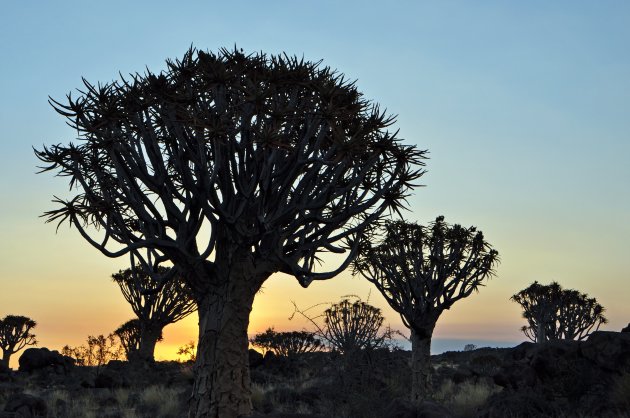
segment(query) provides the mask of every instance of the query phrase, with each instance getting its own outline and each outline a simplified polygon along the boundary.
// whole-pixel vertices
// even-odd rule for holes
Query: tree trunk
[[[133,354],[133,359],[144,362],[154,362],[154,355],[155,347],[161,335],[161,330],[157,330],[150,326],[145,327],[147,328],[141,331],[140,341],[138,350]]]
[[[213,278],[224,284],[214,288],[198,300],[199,326],[199,340],[195,365],[195,381],[189,409],[189,418],[234,418],[251,415],[252,411],[250,377],[248,355],[248,325],[254,297],[269,273],[261,274],[250,261],[231,265],[225,277]]]
[[[431,370],[430,353],[432,334],[434,329],[434,325],[416,329],[412,328],[411,331],[412,355],[411,364],[412,375],[411,390],[412,402],[419,404],[425,400],[430,386],[430,378]]]
[[[0,358],[0,366],[6,366],[8,369],[10,358],[12,353],[3,350],[3,355],[1,360]]]

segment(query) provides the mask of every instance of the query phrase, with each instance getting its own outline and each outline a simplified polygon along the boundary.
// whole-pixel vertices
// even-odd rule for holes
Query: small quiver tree
[[[138,357],[137,354],[141,345],[141,327],[139,319],[133,319],[126,322],[114,331],[114,335],[117,336],[124,351],[127,360],[133,359]],[[162,335],[160,335],[157,341],[162,341]]]
[[[312,332],[302,331],[277,332],[272,328],[268,328],[265,332],[257,334],[250,341],[254,346],[262,349],[264,353],[271,351],[279,355],[287,357],[293,357],[299,354],[307,353],[317,351],[322,348],[322,343]]]
[[[27,346],[37,344],[35,336],[31,331],[36,326],[36,322],[29,318],[24,316],[6,315],[0,322],[0,348],[2,351],[2,357],[0,360],[0,364],[9,367],[9,363],[11,356]]]
[[[607,323],[604,313],[604,308],[593,298],[576,290],[563,289],[556,281],[548,285],[542,285],[536,281],[510,298],[523,308],[523,316],[529,324],[521,328],[524,334],[533,342],[542,343],[546,341],[563,339],[574,340],[584,340],[593,332],[599,329],[601,325]]]
[[[314,326],[316,335],[332,350],[345,354],[353,354],[365,350],[384,347],[391,336],[389,328],[384,332],[379,333],[384,320],[380,309],[360,300],[357,296],[353,302],[346,297],[337,303],[332,304],[319,315],[313,317],[305,312],[324,304],[317,304],[303,311],[294,304],[295,310],[290,320],[297,312]]]
[[[47,165],[43,169],[68,177],[78,193],[68,200],[56,199],[59,208],[45,213],[49,221],[68,222],[91,244],[111,258],[128,254],[160,283],[180,273],[193,292],[199,309],[199,339],[190,417],[232,418],[252,413],[247,328],[255,294],[274,271],[294,276],[305,288],[314,280],[330,279],[345,269],[354,257],[362,231],[389,211],[399,211],[411,187],[421,175],[425,152],[403,144],[387,129],[395,120],[364,98],[353,83],[327,67],[290,56],[246,55],[240,51],[222,49],[217,54],[190,49],[181,60],[168,61],[164,73],[135,74],[129,79],[98,86],[86,82],[78,97],[51,103],[79,134],[79,144],[46,146],[35,154]],[[324,270],[317,266],[322,252],[342,253],[341,262]],[[170,260],[174,267],[170,275],[161,276],[155,267]]]
[[[441,216],[427,227],[403,221],[388,221],[380,228],[371,230],[362,243],[359,255],[353,264],[354,274],[360,274],[376,286],[393,309],[399,313],[405,326],[411,330],[412,356],[412,400],[419,403],[423,401],[429,389],[431,340],[436,323],[444,310],[449,309],[456,301],[468,297],[481,286],[485,280],[493,275],[494,267],[498,261],[498,253],[485,241],[482,233],[473,227],[467,228],[457,225],[448,225]]]
[[[333,349],[345,354],[350,354],[361,350],[378,348],[384,345],[388,336],[387,333],[379,334],[384,319],[380,309],[358,299],[352,302],[348,299],[344,299],[324,311],[324,326],[322,330],[322,336]]]
[[[125,323],[129,326],[125,329],[127,337],[131,331],[136,331],[132,327],[137,326],[138,349],[127,352],[129,361],[137,361],[150,362],[154,361],[154,352],[156,344],[162,337],[163,328],[184,318],[196,310],[196,306],[191,292],[180,274],[165,282],[161,282],[145,272],[139,264],[133,268],[129,268],[112,275],[113,280],[118,284],[125,299],[131,306],[138,319],[136,324]],[[164,277],[169,277],[170,269],[158,266],[157,273]]]

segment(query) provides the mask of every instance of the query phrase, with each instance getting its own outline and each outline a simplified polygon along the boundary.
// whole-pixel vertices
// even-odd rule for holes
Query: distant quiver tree
[[[306,331],[299,331],[277,332],[272,328],[269,328],[264,332],[256,334],[250,341],[251,344],[262,349],[265,353],[271,351],[276,354],[287,357],[293,357],[300,354],[308,353],[318,351],[322,349],[322,342],[316,337],[314,333]]]
[[[140,320],[136,318],[137,319],[132,319],[124,323],[115,330],[114,334],[119,340],[125,354],[126,360],[132,361],[139,358],[137,354],[140,348],[141,342],[141,329]],[[162,341],[162,336],[161,333],[156,342]]]
[[[133,331],[138,331],[138,345],[137,350],[131,346],[127,353],[129,361],[154,361],[154,352],[156,344],[162,337],[163,328],[184,318],[197,309],[193,296],[181,275],[177,275],[165,282],[158,281],[144,270],[140,264],[132,268],[122,270],[112,275],[114,282],[118,284],[125,299],[131,306],[138,319],[137,330],[132,329],[133,323],[126,323],[126,335]],[[156,272],[163,277],[168,276],[168,268],[159,266]]]
[[[322,330],[322,335],[332,348],[342,353],[348,354],[361,350],[378,348],[384,345],[387,335],[379,332],[384,320],[381,310],[359,299],[353,302],[348,299],[343,299],[324,311],[324,326]]]
[[[441,216],[427,227],[404,221],[386,221],[381,228],[374,228],[362,243],[359,255],[353,264],[354,273],[364,277],[375,285],[393,309],[399,313],[405,326],[411,330],[412,356],[412,401],[422,402],[428,390],[430,374],[430,349],[433,332],[440,315],[457,301],[469,296],[481,286],[483,282],[494,274],[494,268],[498,261],[498,253],[485,240],[482,232],[473,227],[467,228],[457,225],[448,225]]]
[[[37,344],[35,336],[32,331],[36,326],[36,322],[28,317],[13,315],[6,315],[0,322],[0,348],[2,351],[2,359],[0,359],[0,365],[8,367],[11,356],[27,346]]]
[[[292,319],[297,312],[315,327],[315,334],[332,350],[345,354],[356,354],[361,351],[385,347],[391,336],[389,326],[384,332],[380,332],[384,319],[381,310],[353,295],[348,296],[356,298],[353,302],[347,297],[343,297],[339,302],[331,304],[322,314],[313,317],[305,312],[324,304],[318,304],[301,311],[294,302],[295,311],[288,319]]]
[[[359,239],[365,229],[389,211],[399,212],[409,191],[423,172],[425,152],[404,144],[387,129],[395,120],[363,97],[354,84],[330,68],[287,55],[271,56],[261,53],[247,55],[236,49],[215,53],[189,50],[181,60],[167,61],[167,70],[157,74],[147,71],[116,82],[95,85],[86,81],[78,96],[50,102],[78,133],[77,144],[45,146],[35,154],[46,165],[41,169],[69,177],[75,195],[66,200],[54,198],[59,207],[44,214],[50,220],[75,226],[84,239],[109,257],[129,255],[133,266],[137,263],[158,282],[165,282],[180,274],[191,289],[199,308],[199,342],[189,416],[231,418],[252,413],[247,331],[254,296],[272,272],[292,274],[305,288],[314,280],[330,279],[347,267],[356,255]],[[323,269],[318,264],[322,252],[340,253],[339,264]],[[157,266],[169,261],[174,265],[170,271],[162,275]]]
[[[523,316],[529,324],[522,327],[523,332],[531,341],[541,343],[546,341],[563,339],[572,340],[584,340],[593,332],[598,330],[601,325],[607,323],[604,313],[605,309],[593,298],[576,290],[564,289],[556,281],[544,286],[536,281],[510,298],[523,308]]]

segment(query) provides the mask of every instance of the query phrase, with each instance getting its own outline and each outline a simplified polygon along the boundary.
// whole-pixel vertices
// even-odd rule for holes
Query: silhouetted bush
[[[257,334],[249,341],[255,346],[263,350],[263,354],[268,351],[272,351],[277,354],[288,357],[292,357],[298,354],[317,351],[322,349],[323,345],[321,341],[317,339],[314,333],[306,331],[277,332],[272,328],[268,328],[265,332]]]

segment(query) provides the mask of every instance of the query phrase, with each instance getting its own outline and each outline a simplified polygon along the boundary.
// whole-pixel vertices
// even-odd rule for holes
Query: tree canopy
[[[153,273],[156,265],[168,259],[177,266],[194,265],[217,251],[217,240],[249,248],[278,265],[279,270],[297,277],[302,284],[334,276],[340,269],[323,273],[314,271],[318,250],[341,251],[336,243],[353,238],[386,209],[399,210],[408,190],[423,171],[413,167],[421,165],[425,152],[401,144],[394,134],[384,130],[395,121],[359,93],[354,84],[326,66],[286,56],[249,55],[224,49],[217,54],[190,49],[181,60],[167,61],[167,72],[139,74],[107,84],[93,85],[84,79],[84,88],[76,98],[69,94],[65,103],[50,99],[55,108],[79,134],[79,144],[45,146],[35,154],[47,165],[41,169],[69,177],[71,187],[80,191],[70,199],[55,198],[59,208],[45,213],[49,221],[70,222],[88,242],[110,257],[130,254]],[[201,240],[197,238],[203,226],[209,227],[209,235]],[[103,232],[98,237],[89,231],[90,226]]]

